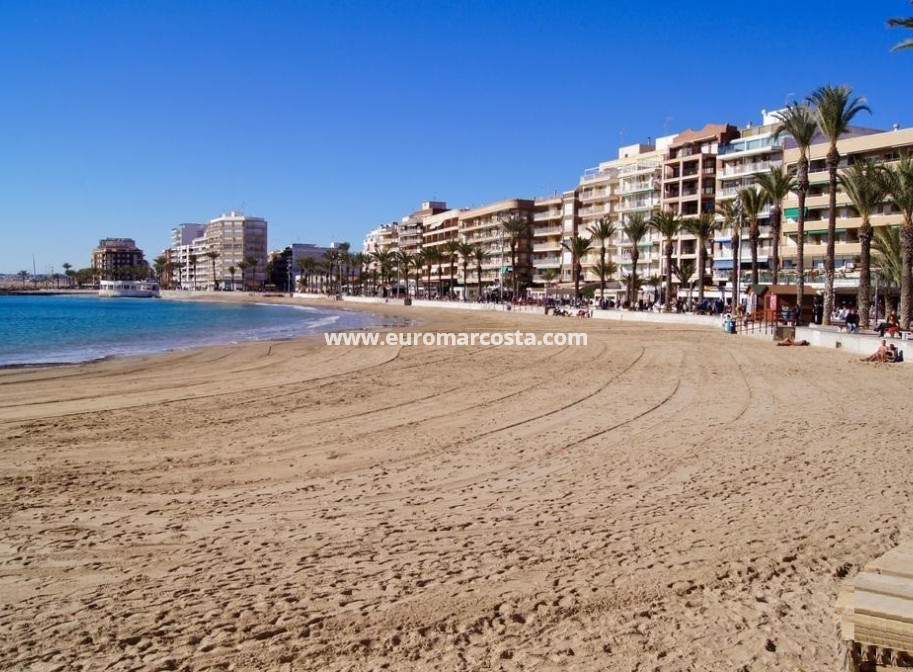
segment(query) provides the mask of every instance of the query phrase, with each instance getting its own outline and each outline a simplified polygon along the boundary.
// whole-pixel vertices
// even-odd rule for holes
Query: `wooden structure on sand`
[[[837,609],[840,620],[840,643],[844,666],[846,672],[867,672],[913,668],[913,542],[907,542],[872,561],[842,590],[837,602]]]

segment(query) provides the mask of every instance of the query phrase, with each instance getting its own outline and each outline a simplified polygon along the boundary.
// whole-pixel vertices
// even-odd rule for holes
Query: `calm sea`
[[[202,346],[256,340],[274,340],[291,338],[311,333],[368,327],[379,322],[378,318],[367,314],[281,305],[190,302],[152,299],[103,299],[92,296],[0,296],[0,366],[82,362],[106,357],[145,354]]]

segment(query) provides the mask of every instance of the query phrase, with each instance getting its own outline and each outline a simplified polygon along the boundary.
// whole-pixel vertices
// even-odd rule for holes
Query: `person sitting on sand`
[[[863,361],[876,362],[882,362],[893,361],[894,357],[891,353],[891,349],[887,345],[885,340],[882,340],[881,344],[876,352],[863,360]],[[890,355],[891,359],[888,359]]]
[[[808,346],[810,345],[808,341],[803,339],[795,342],[792,338],[788,337],[783,340],[779,342],[777,342],[777,346]]]

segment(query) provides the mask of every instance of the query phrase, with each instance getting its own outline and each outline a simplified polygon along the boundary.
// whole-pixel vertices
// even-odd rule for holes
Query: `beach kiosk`
[[[748,301],[752,312],[758,312],[757,318],[769,322],[787,324],[791,323],[795,314],[795,308],[797,304],[797,289],[795,285],[765,285],[759,284],[750,286],[748,290]],[[806,324],[812,320],[814,307],[815,293],[813,289],[806,287],[804,292],[801,310],[796,324]]]

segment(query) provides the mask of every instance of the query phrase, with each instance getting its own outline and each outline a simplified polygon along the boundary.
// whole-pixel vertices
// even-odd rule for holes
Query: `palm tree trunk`
[[[463,280],[463,294],[462,299],[464,302],[468,300],[468,260],[464,258],[462,262]]]
[[[666,267],[667,275],[665,291],[665,301],[664,312],[671,313],[672,281],[672,267],[673,245],[670,239],[666,244]]]
[[[901,279],[901,289],[899,319],[900,327],[905,330],[910,329],[911,315],[911,309],[913,309],[913,219],[905,216],[901,231],[902,260]]]
[[[797,326],[801,319],[804,300],[805,268],[804,253],[805,237],[805,207],[806,197],[809,187],[808,173],[809,163],[807,157],[801,155],[798,162],[797,179],[798,213],[797,218]]]
[[[604,302],[605,280],[605,266],[606,248],[603,240],[600,250],[600,257],[601,261],[600,270],[600,300]]]
[[[581,271],[581,265],[579,260],[575,259],[572,265],[572,269],[574,270],[574,275],[575,297],[578,301],[580,298],[580,292],[579,288]]]
[[[478,295],[481,296],[482,292],[482,267],[480,262],[476,268],[478,288]]]
[[[759,238],[760,234],[756,224],[750,233],[751,249],[751,281],[752,285],[757,285],[759,282],[758,255]]]
[[[449,297],[453,298],[454,294],[455,278],[455,261],[453,257],[451,257],[450,266],[450,276]]]
[[[773,241],[772,244],[772,284],[778,285],[780,263],[779,254],[779,243],[780,233],[782,226],[782,208],[778,205],[772,207],[770,220],[771,224]]]
[[[825,291],[822,324],[826,326],[830,325],[831,315],[834,311],[835,246],[837,172],[840,156],[835,146],[830,148],[826,158],[826,162],[829,173],[829,211],[826,253],[824,268],[825,272]]]
[[[859,310],[860,326],[867,329],[870,325],[869,313],[871,305],[871,280],[870,276],[871,262],[871,243],[873,232],[867,217],[865,217],[859,230],[860,250],[860,278],[858,290],[857,303]]]
[[[706,241],[699,239],[698,256],[698,280],[699,284],[698,293],[698,300],[699,306],[703,306],[704,296],[705,258],[706,254]]]
[[[629,309],[633,311],[635,302],[634,301],[637,282],[637,267],[639,259],[639,252],[635,245],[632,249],[631,257],[632,263],[632,271],[629,280]]]
[[[511,247],[510,245],[512,276],[512,298],[514,301],[517,297],[518,289],[518,279],[516,259],[516,243],[512,238]]]

